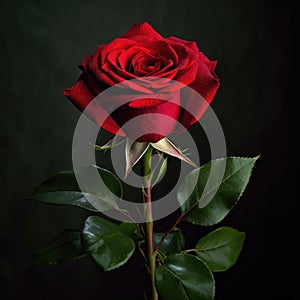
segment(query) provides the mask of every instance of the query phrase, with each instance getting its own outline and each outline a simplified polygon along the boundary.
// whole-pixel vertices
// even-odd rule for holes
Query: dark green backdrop
[[[142,299],[143,279],[140,261],[132,261],[128,267],[105,275],[89,260],[54,267],[26,270],[24,266],[32,251],[44,246],[63,228],[80,228],[86,215],[81,209],[46,206],[24,200],[37,184],[50,175],[58,171],[71,168],[71,150],[72,136],[80,112],[63,97],[62,90],[72,85],[79,75],[77,64],[89,52],[93,52],[98,44],[108,42],[123,33],[136,21],[148,21],[164,36],[174,35],[185,39],[196,40],[200,48],[212,59],[219,59],[217,71],[222,83],[220,90],[212,105],[222,124],[227,138],[229,155],[262,155],[248,189],[238,206],[222,224],[231,225],[248,233],[244,250],[237,265],[227,272],[217,275],[217,288],[216,299],[296,299],[296,276],[291,274],[296,260],[294,247],[297,225],[295,221],[297,206],[294,194],[297,184],[296,177],[291,168],[296,151],[292,140],[298,136],[292,132],[296,118],[296,73],[293,68],[294,60],[292,42],[295,20],[290,2],[223,0],[218,1],[174,0],[130,1],[26,0],[1,0],[1,84],[0,152],[1,182],[0,223],[0,295],[7,299],[104,299],[127,299],[125,295],[132,295],[131,299]],[[189,234],[196,239],[199,233],[194,230]]]

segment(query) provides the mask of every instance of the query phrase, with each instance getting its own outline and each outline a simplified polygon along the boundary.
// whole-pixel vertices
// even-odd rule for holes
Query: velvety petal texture
[[[215,73],[216,61],[210,61],[198,48],[196,42],[183,40],[176,37],[164,38],[147,23],[135,23],[129,30],[120,37],[105,45],[99,45],[94,54],[90,54],[79,64],[82,74],[74,86],[65,90],[64,94],[82,111],[83,111],[102,128],[114,134],[135,138],[139,141],[146,142],[156,142],[172,133],[178,133],[178,122],[187,128],[199,120],[216,94],[219,84],[219,80]],[[137,94],[141,97],[133,96],[131,101],[127,94],[129,100],[121,105],[116,105],[116,98],[110,103],[92,100],[107,88],[122,83],[131,89],[133,95]],[[202,96],[204,101],[195,98],[184,86],[190,87]],[[168,80],[179,82],[179,85],[168,85]],[[163,78],[167,80],[153,80],[153,78]],[[129,122],[137,117],[138,122]],[[137,80],[143,84],[137,84],[133,79]],[[160,97],[157,95],[166,93],[165,96]]]

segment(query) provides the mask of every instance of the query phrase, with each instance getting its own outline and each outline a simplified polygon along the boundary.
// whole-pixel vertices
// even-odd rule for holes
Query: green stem
[[[150,177],[151,169],[152,148],[150,145],[144,156],[143,161],[143,175],[145,178],[144,183],[145,181],[145,194],[146,214],[146,234],[147,256],[147,260],[148,268],[150,273],[151,291],[151,300],[158,300],[158,295],[156,290],[155,281],[156,257],[156,253],[154,252],[153,237],[153,227],[152,206],[151,181]]]

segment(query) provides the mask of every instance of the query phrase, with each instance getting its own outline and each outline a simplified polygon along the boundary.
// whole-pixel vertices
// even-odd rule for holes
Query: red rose
[[[151,128],[152,132],[142,136],[137,140],[141,141],[156,142],[165,136],[178,132],[177,122],[188,128],[200,118],[213,98],[219,86],[219,79],[214,73],[217,62],[209,60],[198,48],[195,42],[190,42],[174,37],[164,38],[160,35],[147,23],[135,23],[125,34],[108,44],[99,46],[93,55],[89,54],[79,65],[82,74],[74,86],[63,92],[80,110],[84,110],[89,103],[100,93],[109,87],[128,80],[135,79],[145,80],[143,85],[133,84],[130,88],[139,94],[145,94],[141,98],[123,105],[112,113],[109,109],[107,103],[97,103],[88,113],[93,120],[97,122],[99,116],[106,116],[105,123],[101,122],[101,127],[113,134],[131,136],[130,132],[120,131],[120,127],[131,119],[146,113],[146,118],[139,118],[139,128]],[[192,88],[206,100],[207,106],[200,101],[193,101],[181,90],[167,94],[175,98],[170,101],[156,96],[165,92],[166,84],[161,80],[148,82],[147,78],[164,78],[181,83]],[[163,122],[156,117],[151,118],[152,113],[169,116],[174,122],[167,121]],[[184,109],[188,107],[193,111],[193,116]],[[156,94],[155,98],[148,96],[152,94]]]

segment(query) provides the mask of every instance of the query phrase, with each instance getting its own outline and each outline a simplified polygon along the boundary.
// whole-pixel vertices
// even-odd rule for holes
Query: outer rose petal
[[[197,62],[195,61],[185,69],[178,73],[174,80],[176,80],[184,84],[188,85],[192,83],[195,79],[197,75],[197,68],[198,70]]]
[[[195,80],[189,87],[194,89],[198,93],[202,96],[203,101],[200,101],[199,96],[195,97],[195,94],[191,94],[189,89],[182,89],[181,101],[182,107],[187,109],[182,109],[181,115],[179,120],[182,125],[188,129],[192,125],[200,119],[213,99],[219,87],[220,83],[219,78],[213,73],[211,73],[209,68],[205,62],[199,61],[198,66],[198,71],[197,76]],[[176,133],[181,133],[177,128]],[[192,115],[188,112],[193,112],[193,115]]]
[[[158,32],[154,30],[152,26],[148,23],[147,22],[143,23],[136,22],[127,32],[122,35],[122,38],[130,38],[138,35],[142,35],[151,36],[155,38],[162,39],[164,38],[158,33]]]
[[[94,55],[88,54],[86,58],[82,60],[78,66],[83,72],[85,75],[87,79],[85,83],[86,83],[93,92],[96,95],[100,93],[105,89],[108,88],[105,86],[100,82],[99,81],[91,71],[88,65],[91,60],[92,60],[93,56]]]
[[[174,79],[184,84],[188,85],[192,83],[196,78],[197,74],[199,57],[199,52],[186,46],[184,43],[174,42],[170,40],[170,44],[177,53],[179,58],[179,62],[177,67],[178,71],[177,75]]]
[[[176,127],[180,112],[181,109],[179,104],[180,98],[180,91],[169,94],[173,101],[168,101],[156,98],[143,98],[132,101],[122,106],[113,113],[113,118],[121,125],[126,124],[126,129],[125,129],[127,136],[136,139],[140,142],[157,142],[166,136],[170,135]],[[131,123],[127,121],[132,119],[136,121]],[[138,119],[134,119],[140,116],[143,116]]]
[[[211,73],[212,71],[212,74],[215,70],[217,63],[217,61],[210,61],[207,57],[203,52],[199,52],[200,58],[201,61],[205,62],[205,63],[208,67]]]
[[[198,52],[199,52],[199,50],[196,42],[194,41],[189,41],[183,40],[179,38],[175,37],[170,37],[165,39],[168,41],[170,41],[175,43],[182,44]]]
[[[212,101],[219,87],[220,83],[219,78],[212,72],[211,71],[211,67],[208,62],[204,63],[203,61],[199,61],[198,65],[198,69],[197,76],[194,82],[190,85],[189,86],[195,90],[209,103]],[[214,69],[217,62],[213,62]]]
[[[70,88],[64,90],[64,95],[72,101],[79,109],[79,110],[83,111],[87,108],[85,112],[89,117],[105,130],[113,134],[117,134],[122,136],[126,136],[120,129],[116,122],[112,119],[102,107],[98,101],[92,101],[95,97],[93,93],[89,89],[83,79],[85,77],[81,76],[74,86]]]

